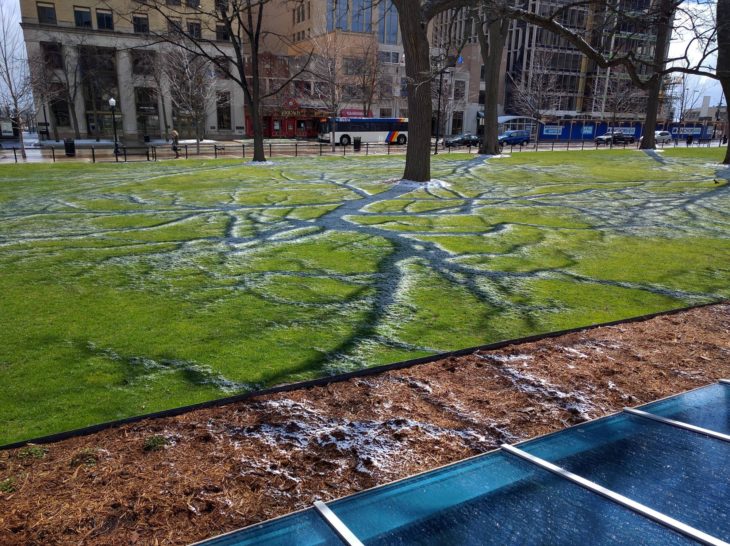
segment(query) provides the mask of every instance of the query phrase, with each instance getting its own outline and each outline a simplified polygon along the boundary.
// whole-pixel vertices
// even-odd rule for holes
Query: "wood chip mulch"
[[[0,452],[0,545],[95,544],[186,544],[309,506],[317,499],[329,500],[496,448],[500,444],[540,435],[632,406],[730,377],[730,304],[719,304],[635,323],[627,323],[440,361],[315,388],[274,395],[168,418],[141,422],[51,444]]]

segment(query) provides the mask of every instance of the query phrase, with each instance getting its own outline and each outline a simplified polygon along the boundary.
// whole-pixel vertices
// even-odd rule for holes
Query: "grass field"
[[[490,160],[454,155],[439,156],[433,164],[433,176],[445,182],[423,188],[389,182],[401,173],[403,157],[277,159],[274,166],[254,166],[235,161],[194,161],[157,163],[0,166],[0,444],[104,421],[220,397],[235,392],[505,339],[648,313],[730,296],[730,189],[727,181],[715,184],[722,149],[667,150],[653,157],[637,151],[526,153]]]

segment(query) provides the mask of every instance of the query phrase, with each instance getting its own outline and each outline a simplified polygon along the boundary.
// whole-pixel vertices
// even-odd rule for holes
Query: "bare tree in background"
[[[76,102],[81,92],[83,85],[83,76],[81,64],[81,52],[87,44],[86,36],[81,35],[68,38],[62,43],[49,40],[42,45],[40,52],[29,59],[30,70],[33,77],[33,90],[42,99],[44,104],[60,101],[66,103],[75,139],[81,138],[81,131],[76,106]]]
[[[197,147],[199,152],[200,141],[204,138],[206,113],[209,105],[216,99],[214,64],[204,56],[194,55],[188,52],[185,48],[177,47],[169,47],[164,53],[165,76],[169,86],[171,99],[178,112],[178,116],[187,116],[193,123]]]
[[[25,47],[20,26],[13,22],[6,10],[5,2],[0,2],[0,106],[8,112],[13,123],[18,131],[22,158],[26,158],[25,145],[23,135],[26,119],[33,111],[32,81],[27,60],[25,56]]]
[[[383,76],[383,68],[380,59],[378,45],[374,33],[371,38],[363,44],[355,53],[357,59],[355,65],[356,73],[354,79],[355,83],[359,88],[363,115],[368,116],[372,109],[373,103],[380,98],[380,92],[382,88]]]
[[[315,37],[310,40],[312,47],[312,54],[306,70],[314,79],[312,93],[312,98],[321,104],[330,115],[333,121],[338,115],[344,100],[345,83],[343,61],[343,57],[337,46],[338,32],[330,32]],[[330,123],[330,139],[333,152],[335,147],[335,123]]]
[[[610,115],[611,127],[614,129],[620,130],[617,125],[628,114],[635,112],[646,111],[647,92],[638,89],[622,71],[613,71],[607,78],[600,97],[602,118],[605,119]],[[641,139],[646,138],[645,133]],[[610,145],[613,146],[612,140]]]
[[[684,122],[688,111],[695,109],[698,105],[706,89],[706,82],[700,82],[700,79],[687,74],[683,74],[676,79],[676,103],[678,114],[678,122]]]
[[[254,161],[265,162],[262,110],[266,99],[278,94],[303,72],[301,68],[285,78],[276,86],[265,92],[263,82],[263,71],[260,63],[267,40],[288,44],[288,37],[279,36],[265,30],[263,23],[267,5],[273,0],[219,0],[175,2],[164,0],[144,0],[125,16],[131,19],[140,9],[150,11],[165,22],[174,32],[149,31],[151,40],[159,42],[168,42],[183,48],[189,53],[202,57],[211,62],[220,64],[220,70],[242,89],[253,128],[254,148]],[[219,59],[230,56],[229,46],[232,50],[233,56],[230,63],[219,63]],[[200,25],[190,24],[192,19],[199,21]],[[187,24],[180,25],[184,18]]]
[[[511,108],[517,113],[537,120],[539,133],[539,123],[543,122],[546,112],[557,109],[559,101],[558,76],[551,68],[551,64],[553,57],[551,53],[541,50],[536,50],[533,55],[530,62],[530,68],[516,78],[512,79],[513,88]]]

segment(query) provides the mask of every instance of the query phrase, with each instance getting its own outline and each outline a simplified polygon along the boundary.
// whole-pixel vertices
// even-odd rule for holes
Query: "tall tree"
[[[512,107],[517,113],[537,120],[539,133],[539,124],[543,122],[546,112],[557,109],[559,96],[558,83],[558,77],[552,66],[554,57],[552,53],[544,50],[534,51],[529,64],[529,69],[524,72],[512,81],[513,89]]]
[[[195,55],[203,57],[216,64],[222,72],[242,89],[253,131],[254,143],[254,161],[265,162],[262,108],[266,99],[277,94],[303,72],[301,68],[268,91],[264,91],[261,61],[267,40],[287,42],[285,38],[271,33],[264,28],[265,13],[271,0],[217,0],[199,1],[175,2],[164,0],[145,0],[143,6],[164,21],[173,32],[150,29],[150,35],[153,40],[172,43]],[[188,22],[184,27],[181,23],[183,16],[187,20],[195,18],[199,23]],[[232,51],[233,57],[230,63],[221,63],[220,58],[228,58]]]
[[[433,111],[432,100],[432,84],[434,77],[431,64],[430,45],[428,37],[429,22],[438,14],[451,8],[461,7],[468,4],[468,0],[391,0],[399,15],[399,24],[405,57],[405,64],[409,126],[409,137],[407,146],[406,161],[403,179],[421,182],[430,181],[430,163],[431,127]]]
[[[717,26],[717,77],[721,84],[725,97],[730,97],[730,0],[717,0],[716,16]],[[725,165],[730,164],[730,146],[728,146],[723,162]]]
[[[204,138],[206,113],[209,106],[216,97],[214,69],[213,63],[205,57],[193,55],[181,47],[169,47],[164,53],[165,76],[169,87],[171,99],[179,115],[185,115],[192,121],[195,133],[196,143],[199,152],[200,141]]]
[[[18,132],[22,158],[26,158],[25,145],[23,135],[26,119],[33,112],[32,95],[32,81],[25,53],[25,47],[19,26],[10,16],[5,2],[0,2],[0,106],[7,110],[15,127]]]
[[[88,43],[85,35],[74,35],[63,42],[53,42],[51,38],[41,44],[41,51],[29,59],[30,69],[33,76],[33,90],[44,99],[44,104],[50,100],[57,101],[63,101],[67,106],[72,127],[76,139],[81,138],[81,131],[76,106],[76,102],[82,90],[83,78],[80,52]]]
[[[484,67],[485,97],[484,124],[484,132],[479,151],[482,154],[496,155],[500,153],[500,148],[498,140],[498,108],[500,87],[501,63],[511,20],[506,15],[501,2],[494,2],[483,0],[479,7],[472,11]]]
[[[345,84],[343,63],[344,59],[342,53],[338,47],[339,31],[319,34],[309,40],[309,46],[313,50],[306,71],[313,79],[312,98],[320,104],[329,114],[332,120],[338,116],[344,99]],[[330,122],[330,142],[333,152],[335,148],[335,124]]]

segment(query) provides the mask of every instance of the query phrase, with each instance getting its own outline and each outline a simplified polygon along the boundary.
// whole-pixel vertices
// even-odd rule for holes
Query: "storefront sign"
[[[367,114],[364,114],[362,109],[343,109],[340,113],[340,117],[372,117],[372,112],[368,112]]]
[[[543,135],[561,135],[563,130],[562,126],[558,125],[555,125],[551,126],[545,125],[543,128]]]
[[[12,122],[7,121],[3,121],[1,122],[0,123],[0,134],[3,136],[14,136]]]

